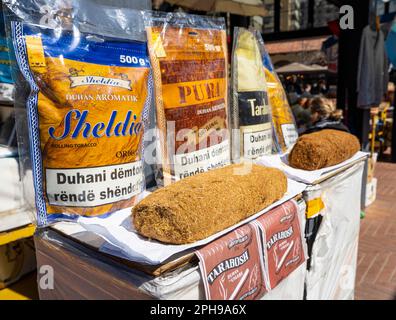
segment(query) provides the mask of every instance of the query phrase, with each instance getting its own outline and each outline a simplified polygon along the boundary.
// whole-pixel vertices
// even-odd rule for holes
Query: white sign
[[[178,180],[193,175],[213,169],[222,167],[230,163],[230,157],[229,142],[230,141],[226,140],[221,143],[204,149],[188,153],[178,154],[174,156],[174,166],[175,178]]]
[[[123,200],[129,199],[142,191],[143,183],[143,172],[141,160],[136,162],[118,165],[91,168],[71,169],[46,169],[46,189],[48,200],[51,205],[86,207],[91,207],[103,205]]]
[[[287,148],[293,145],[294,145],[298,138],[298,133],[296,130],[295,126],[292,124],[282,124],[281,127],[284,139],[285,144]]]
[[[253,132],[249,132],[249,130],[244,130],[243,134],[243,138],[244,158],[247,159],[254,159],[264,155],[269,155],[272,151],[272,129],[267,129],[265,130],[257,131]]]

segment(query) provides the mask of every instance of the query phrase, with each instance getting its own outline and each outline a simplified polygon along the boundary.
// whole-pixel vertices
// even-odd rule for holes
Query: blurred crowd
[[[349,131],[347,127],[342,123],[343,117],[343,111],[336,108],[336,97],[334,93],[330,91],[325,80],[321,80],[311,83],[302,83],[296,79],[293,75],[285,85],[298,129],[300,134],[314,132],[323,129],[333,129],[345,131]]]
[[[297,76],[293,75],[286,80],[286,89],[289,94],[293,93],[299,96],[310,97],[314,95],[326,95],[329,93],[329,89],[327,85],[326,80],[322,79],[315,81],[311,82],[313,83],[302,82]]]

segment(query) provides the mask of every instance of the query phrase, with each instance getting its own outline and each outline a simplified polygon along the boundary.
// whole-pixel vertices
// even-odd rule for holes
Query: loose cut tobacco
[[[359,140],[353,135],[343,131],[326,129],[313,133],[304,135],[300,137],[289,155],[289,164],[293,167],[305,170],[315,170],[331,166],[336,165],[352,157],[360,148]]]
[[[133,224],[138,232],[147,237],[168,243],[181,244],[194,242],[208,237],[239,222],[263,209],[281,198],[287,190],[287,179],[283,172],[277,169],[254,165],[248,170],[242,165],[231,165],[187,178],[164,188],[158,189],[136,205],[133,209]]]

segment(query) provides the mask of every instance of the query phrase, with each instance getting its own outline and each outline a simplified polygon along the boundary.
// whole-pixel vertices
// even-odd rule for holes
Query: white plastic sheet
[[[153,240],[151,241],[146,238],[141,236],[134,232],[132,223],[130,209],[122,210],[106,218],[93,217],[95,218],[80,217],[77,222],[87,230],[96,233],[107,241],[99,250],[133,261],[145,264],[156,265],[162,263],[168,258],[174,255],[205,244],[217,238],[238,226],[242,225],[267,212],[278,205],[302,193],[305,189],[305,185],[288,179],[288,191],[284,197],[270,206],[237,224],[203,240],[191,244],[183,245],[174,245],[166,244]]]
[[[288,165],[288,154],[266,156],[262,157],[255,162],[261,165],[277,168],[285,172],[289,178],[298,181],[309,184],[312,184],[320,179],[324,178],[328,175],[335,171],[351,164],[358,160],[368,156],[368,153],[358,151],[354,156],[347,160],[337,165],[317,170],[309,171],[294,168]]]
[[[2,212],[17,209],[21,207],[23,203],[21,196],[21,188],[19,176],[18,159],[9,157],[11,158],[0,158],[0,169],[2,173],[2,181],[0,191],[0,212]]]
[[[365,163],[361,162],[339,174],[315,186],[315,191],[319,187],[322,191],[322,199],[325,205],[324,210],[320,213],[324,216],[313,246],[311,257],[311,267],[307,274],[306,283],[308,300],[324,299],[327,300],[337,300],[352,299],[354,291],[357,259],[357,251],[360,225],[361,193],[361,180]],[[306,192],[309,196],[310,192],[308,188]]]
[[[198,266],[190,265],[165,274],[148,281],[143,281],[139,288],[149,294],[160,299],[185,300],[190,300],[205,299],[205,291]],[[296,269],[286,278],[281,281],[278,286],[264,295],[261,299],[264,300],[302,300],[304,295],[304,284],[306,273],[306,261]],[[299,203],[299,214],[302,231],[305,227],[305,202]]]
[[[140,289],[157,298],[164,300],[200,300],[205,299],[205,292],[201,278],[201,275],[197,266],[189,266],[188,268],[175,271],[142,283]],[[306,271],[306,262],[300,266],[277,286],[277,287],[264,295],[260,300],[302,300],[304,292],[304,282]]]

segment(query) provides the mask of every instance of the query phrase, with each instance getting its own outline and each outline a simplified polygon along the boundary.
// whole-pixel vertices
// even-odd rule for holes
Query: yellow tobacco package
[[[298,133],[293,114],[288,102],[286,94],[282,84],[274,69],[269,55],[265,48],[263,40],[260,35],[259,41],[263,58],[263,61],[268,93],[272,114],[272,121],[275,135],[275,150],[280,153],[284,153],[294,145],[298,138]]]
[[[26,103],[28,119],[31,156],[36,195],[36,205],[39,216],[39,224],[45,224],[64,215],[73,216],[77,215],[94,216],[133,206],[136,196],[144,190],[144,179],[142,163],[142,141],[146,116],[150,102],[150,68],[145,42],[118,40],[101,36],[94,36],[80,33],[78,38],[73,32],[40,27],[18,22],[12,22],[14,48],[20,70],[31,87],[31,93]]]
[[[230,147],[228,129],[228,101],[227,97],[228,77],[226,34],[223,20],[214,18],[176,13],[167,14],[155,12],[148,12],[145,17],[149,51],[153,71],[155,90],[156,114],[160,145],[159,152],[160,178],[157,183],[167,185],[173,181],[226,165],[230,163]]]
[[[286,152],[290,147],[294,145],[298,138],[298,134],[293,115],[290,107],[282,84],[276,74],[265,67],[264,68],[267,81],[267,85],[272,112],[272,119],[277,141],[277,148],[279,152]]]

